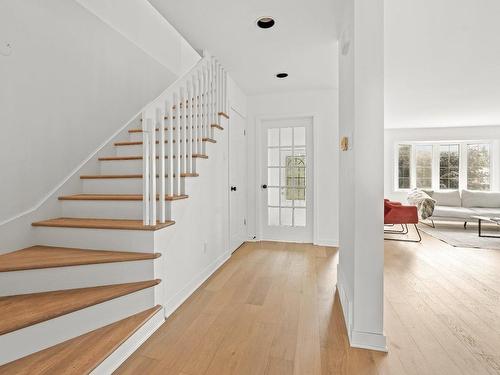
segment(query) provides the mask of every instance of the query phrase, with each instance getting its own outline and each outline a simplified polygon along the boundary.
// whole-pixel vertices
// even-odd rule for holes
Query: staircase
[[[80,175],[81,191],[58,197],[63,217],[50,218],[32,223],[34,230],[34,246],[0,255],[0,374],[110,374],[165,321],[161,258],[165,250],[158,245],[158,238],[175,232],[175,206],[178,201],[189,199],[189,180],[198,177],[199,164],[209,157],[209,145],[217,142],[217,132],[222,131],[227,123],[227,75],[215,58],[206,55],[188,72],[142,110],[140,114],[123,133],[129,139],[115,139],[97,155],[95,173]]]

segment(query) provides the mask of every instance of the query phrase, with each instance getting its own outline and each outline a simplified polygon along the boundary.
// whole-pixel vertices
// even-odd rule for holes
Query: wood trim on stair
[[[143,156],[109,156],[105,157],[99,157],[98,160],[101,161],[120,161],[139,160],[143,160]],[[199,154],[192,154],[193,159],[194,158],[208,158],[208,156],[207,155]],[[165,159],[168,159],[168,156],[165,156]],[[157,156],[156,159],[159,159],[159,156]],[[173,157],[175,160],[175,155]],[[188,155],[185,156],[188,157]],[[181,157],[182,159],[182,154]]]
[[[80,179],[142,179],[143,175],[141,174],[130,174],[128,175],[82,175],[81,174]],[[181,173],[180,177],[197,177],[200,175],[197,173]],[[159,174],[155,177],[159,178]],[[173,177],[176,177],[175,173]],[[168,178],[168,175],[164,176]]]
[[[20,375],[43,374],[56,374],[75,375],[88,374],[96,368],[159,311],[163,308],[159,305],[152,308],[74,338],[6,364],[0,367],[0,375],[16,374]]]
[[[161,253],[145,253],[135,252],[113,251],[94,250],[71,248],[44,246],[37,245],[27,248],[0,255],[0,272],[4,272],[39,269],[107,263],[124,262],[146,260],[152,260],[161,256]]]
[[[65,196],[61,196],[57,199],[68,201],[143,201],[143,194],[76,194],[74,195]],[[171,201],[186,199],[190,196],[186,195],[166,195],[164,200]],[[157,194],[156,200],[159,200],[159,195]]]
[[[71,228],[94,229],[125,230],[132,230],[155,231],[173,225],[175,221],[168,221],[165,223],[159,223],[155,225],[144,226],[142,220],[114,219],[83,218],[66,218],[56,218],[32,223],[32,226],[39,227],[52,227]]]
[[[144,129],[140,128],[133,128],[128,130],[128,133],[142,133]],[[221,130],[225,130],[224,129],[221,125],[217,124],[212,124],[211,127],[216,128]],[[166,127],[163,129],[166,131],[169,129]],[[155,131],[159,131],[159,128],[155,128]],[[192,129],[196,128],[196,126],[191,126]],[[173,127],[173,130],[176,130],[176,127]],[[184,128],[181,125],[180,129]]]
[[[114,145],[119,147],[122,146],[132,146],[141,145],[144,143],[141,141],[121,141],[119,142],[115,142]],[[204,142],[208,142],[215,143],[217,142],[213,139],[209,138],[202,138],[203,143]],[[185,141],[185,142],[189,142],[189,138],[188,137]],[[183,139],[182,139],[178,142],[183,143]],[[195,142],[195,139],[192,139],[191,142]],[[159,140],[154,143],[159,144]],[[171,142],[176,143],[175,139]],[[166,139],[165,144],[169,143]]]
[[[162,281],[160,279],[130,283],[64,290],[0,297],[0,335],[8,333],[64,315],[113,299],[157,285]]]
[[[224,118],[229,119],[229,116],[225,113],[223,112],[219,112],[218,115],[221,116],[226,117]]]

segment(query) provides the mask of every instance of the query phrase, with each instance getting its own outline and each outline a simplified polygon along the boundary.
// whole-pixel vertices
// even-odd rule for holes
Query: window
[[[432,173],[433,151],[433,145],[416,145],[415,148],[416,179],[416,187],[421,188],[432,188]]]
[[[298,156],[288,156],[286,163],[286,200],[296,200],[305,201],[305,186],[305,155]]]
[[[398,156],[398,189],[409,189],[411,185],[410,176],[411,152],[411,145],[399,145]]]
[[[394,177],[395,188],[401,190],[414,188],[438,190],[456,190],[461,189],[489,191],[496,188],[495,181],[496,176],[492,176],[492,160],[496,159],[498,151],[492,142],[462,141],[464,142],[406,142],[396,145],[395,165],[394,166],[396,175]]]
[[[467,189],[472,190],[490,190],[490,144],[467,144]]]
[[[458,189],[459,187],[460,146],[459,144],[444,144],[439,146],[439,156],[440,160],[439,163],[439,189]]]

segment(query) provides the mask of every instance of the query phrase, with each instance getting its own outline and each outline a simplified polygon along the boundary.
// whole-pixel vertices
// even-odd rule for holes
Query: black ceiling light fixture
[[[274,26],[275,25],[275,21],[272,17],[266,16],[258,18],[256,22],[256,23],[258,27],[264,29],[268,29]]]
[[[282,72],[278,73],[276,75],[277,78],[282,79],[286,78],[288,77],[288,73]]]

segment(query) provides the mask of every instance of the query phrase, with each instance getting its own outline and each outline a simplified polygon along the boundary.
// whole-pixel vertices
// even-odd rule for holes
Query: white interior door
[[[238,248],[247,238],[246,216],[247,198],[246,181],[247,165],[246,124],[246,120],[237,112],[231,109],[228,129],[229,133],[229,171],[230,193],[230,246],[232,251]]]
[[[295,118],[293,119],[267,120],[262,121],[262,131],[261,200],[261,229],[263,239],[272,240],[300,242],[313,242],[313,167],[312,118]]]

